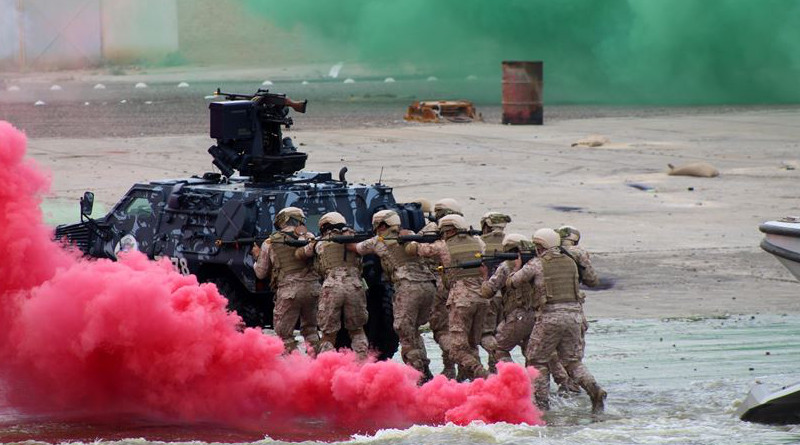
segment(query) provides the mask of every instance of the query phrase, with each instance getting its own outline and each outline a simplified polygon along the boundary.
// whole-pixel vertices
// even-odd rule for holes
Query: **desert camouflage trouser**
[[[393,327],[400,340],[402,358],[405,363],[424,373],[429,372],[429,362],[423,340],[419,330],[420,326],[429,322],[436,291],[434,282],[415,282],[402,279],[394,284],[393,310],[394,316]]]
[[[488,364],[490,372],[494,372],[496,368],[498,347],[498,343],[496,337],[496,332],[499,324],[502,320],[502,297],[498,294],[488,300],[487,310],[484,319],[484,323],[482,336],[480,342],[481,347],[488,353]]]
[[[448,320],[450,333],[452,341],[452,357],[462,371],[470,378],[484,377],[488,374],[481,363],[477,348],[483,332],[484,320],[487,309],[488,302],[480,297],[479,286],[472,287],[463,280],[455,283],[450,291],[448,304],[449,316]]]
[[[360,279],[349,279],[332,281],[326,280],[323,284],[319,304],[319,313],[320,329],[323,335],[320,347],[320,353],[334,349],[335,341],[338,332],[341,328],[342,314],[344,319],[344,325],[351,339],[351,348],[362,358],[366,358],[368,350],[368,341],[363,328],[368,320],[368,315],[365,292]]]
[[[581,361],[584,353],[583,328],[583,314],[579,304],[571,305],[567,304],[556,307],[547,307],[536,322],[526,350],[526,359],[527,365],[536,367],[540,374],[535,383],[536,389],[536,401],[540,408],[549,409],[549,392],[550,365],[554,351],[564,364],[569,377],[590,394],[596,393],[598,387],[594,378]]]
[[[521,347],[524,353],[527,344],[532,332],[535,320],[535,314],[532,310],[516,309],[505,316],[498,326],[496,335],[497,347],[496,356],[498,360],[512,362],[510,351],[517,346]]]
[[[430,327],[433,333],[434,339],[440,347],[442,354],[443,369],[442,374],[452,379],[456,377],[455,363],[452,357],[452,339],[450,334],[448,321],[449,315],[446,304],[448,292],[443,286],[441,279],[437,279],[437,287],[430,318]]]
[[[318,332],[317,311],[318,299],[320,291],[320,284],[316,281],[290,281],[283,285],[278,287],[275,292],[275,302],[273,314],[273,323],[276,334],[283,340],[286,353],[293,351],[298,347],[293,330],[300,319],[300,331],[305,341],[306,351],[313,354],[318,350],[320,341]]]

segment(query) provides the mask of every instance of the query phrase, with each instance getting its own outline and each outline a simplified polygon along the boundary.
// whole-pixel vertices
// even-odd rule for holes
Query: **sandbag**
[[[710,164],[702,162],[698,162],[694,163],[689,163],[676,167],[672,164],[668,164],[669,169],[668,175],[679,176],[708,177],[715,177],[719,176],[719,171]]]

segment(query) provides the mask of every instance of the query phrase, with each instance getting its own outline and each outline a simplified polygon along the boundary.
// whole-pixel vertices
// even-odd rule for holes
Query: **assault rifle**
[[[479,258],[474,259],[476,260],[465,261],[458,264],[444,267],[440,266],[439,270],[456,269],[468,269],[481,267],[481,265],[486,265],[489,270],[489,275],[490,277],[503,261],[514,260],[521,256],[523,264],[536,256],[535,251],[524,251],[522,252],[496,252],[491,255],[475,255]]]
[[[395,237],[383,237],[380,239],[387,240],[394,240],[401,244],[412,242],[425,243],[432,243],[440,239],[440,235],[437,233],[426,233],[419,235],[415,234],[407,235],[399,235]]]
[[[357,243],[371,238],[374,235],[367,233],[360,233],[352,235],[338,235],[323,239],[319,237],[313,241],[329,241],[344,244]],[[253,244],[260,246],[270,235],[265,236],[242,238],[238,238],[234,240],[225,240],[219,239],[214,242],[217,247],[229,245],[248,245]],[[303,247],[309,244],[310,240],[289,238],[283,241],[279,241],[278,243],[287,245],[293,247]]]

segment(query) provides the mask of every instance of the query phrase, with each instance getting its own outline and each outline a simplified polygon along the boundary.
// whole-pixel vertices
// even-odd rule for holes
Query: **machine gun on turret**
[[[252,183],[265,183],[279,181],[304,168],[307,158],[307,153],[298,152],[291,139],[282,135],[282,127],[290,128],[294,121],[288,115],[290,108],[301,113],[305,113],[308,101],[297,102],[290,99],[283,94],[276,94],[260,88],[252,95],[226,93],[216,89],[215,96],[224,96],[225,100],[209,103],[210,115],[210,136],[218,142],[207,150],[214,157],[213,164],[227,177],[231,177],[237,170],[241,176],[250,176]]]

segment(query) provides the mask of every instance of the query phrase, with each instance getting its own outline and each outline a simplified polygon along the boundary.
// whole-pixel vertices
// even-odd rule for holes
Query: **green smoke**
[[[362,62],[374,67],[403,69],[440,76],[465,76],[469,74],[499,79],[501,60],[541,60],[545,62],[545,89],[548,102],[658,103],[662,104],[745,103],[800,103],[800,1],[792,0],[324,0],[245,0],[248,9],[287,29],[301,29],[323,47],[330,58]]]

